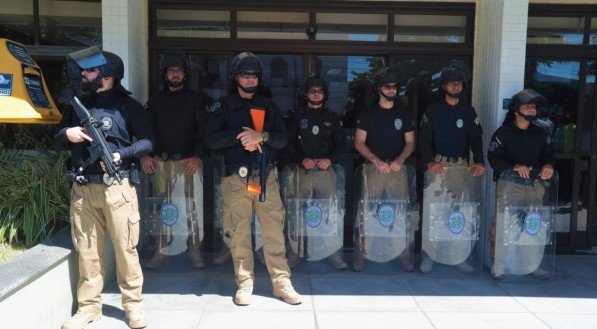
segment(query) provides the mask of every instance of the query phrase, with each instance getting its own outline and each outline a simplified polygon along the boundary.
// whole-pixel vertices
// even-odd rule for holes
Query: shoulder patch
[[[551,145],[552,143],[551,137],[549,135],[546,137],[546,141],[547,145]]]
[[[474,122],[478,127],[480,124],[480,120],[478,116],[476,116]]]
[[[221,103],[220,101],[216,101],[210,106],[206,108],[206,111],[210,113],[213,113],[217,111],[221,108]]]

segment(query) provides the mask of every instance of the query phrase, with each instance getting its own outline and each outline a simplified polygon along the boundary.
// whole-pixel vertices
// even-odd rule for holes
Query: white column
[[[479,113],[484,131],[484,146],[485,154],[492,134],[501,124],[507,112],[503,107],[504,99],[509,99],[517,92],[523,89],[524,85],[526,46],[526,38],[528,18],[528,0],[491,0],[476,2],[479,7],[477,20],[479,25],[478,46],[475,50],[474,104]],[[485,214],[486,222],[488,226],[494,213],[495,184],[492,180],[492,171],[488,169],[486,179]]]
[[[147,102],[148,94],[148,0],[102,0],[102,20],[103,50],[110,51],[120,56],[123,60],[125,68],[125,75],[122,81],[122,85],[134,94],[131,96],[143,103]]]

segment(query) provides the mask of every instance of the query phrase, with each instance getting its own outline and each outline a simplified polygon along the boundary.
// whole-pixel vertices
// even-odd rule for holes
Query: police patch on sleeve
[[[300,128],[302,129],[306,129],[308,127],[309,123],[307,119],[302,119],[299,124]]]
[[[401,127],[402,129],[403,124],[402,120],[400,118],[396,118],[394,121],[394,126],[397,131],[401,130]]]
[[[480,120],[478,116],[476,117],[475,118],[474,122],[478,127],[480,124]]]
[[[463,120],[462,119],[458,119],[456,122],[456,126],[459,128],[462,128],[464,124]]]
[[[212,113],[216,112],[217,111],[221,108],[221,102],[217,101],[210,106],[206,108],[207,112]]]
[[[489,145],[488,149],[493,152],[494,151],[498,149],[499,147],[499,143],[496,141],[492,141]]]
[[[547,145],[551,145],[552,144],[551,137],[549,136],[547,136],[546,141]]]

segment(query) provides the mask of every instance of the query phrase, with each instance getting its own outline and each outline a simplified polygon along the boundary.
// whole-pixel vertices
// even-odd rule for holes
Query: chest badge
[[[312,131],[313,135],[318,135],[319,131],[319,126],[315,125],[312,127]]]
[[[456,126],[459,128],[462,128],[464,124],[463,120],[462,119],[458,119],[456,122]]]
[[[307,119],[302,119],[299,124],[300,128],[302,129],[306,129],[308,127],[309,123]]]
[[[397,131],[401,130],[401,127],[402,129],[403,124],[402,120],[400,118],[396,118],[394,121],[394,126]]]
[[[102,118],[101,119],[102,125],[102,129],[105,131],[107,131],[111,129],[113,123],[112,122],[112,118],[108,117],[104,117]]]
[[[239,168],[238,172],[239,176],[244,178],[245,177],[248,175],[248,168],[243,166]]]

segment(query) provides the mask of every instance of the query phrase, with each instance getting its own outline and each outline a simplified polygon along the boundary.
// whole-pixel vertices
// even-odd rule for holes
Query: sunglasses
[[[98,68],[99,67],[94,67],[85,69],[81,70],[84,71],[91,73],[95,72]]]
[[[239,76],[244,79],[249,79],[249,78],[253,79],[257,79],[259,77],[259,73],[253,72],[254,73],[248,72],[241,72],[240,71]]]
[[[321,95],[325,94],[325,90],[324,89],[320,89],[312,88],[313,89],[309,89],[308,93],[311,94],[321,94]]]
[[[176,74],[184,74],[184,69],[180,68],[168,68],[167,70],[167,74],[173,75]]]

